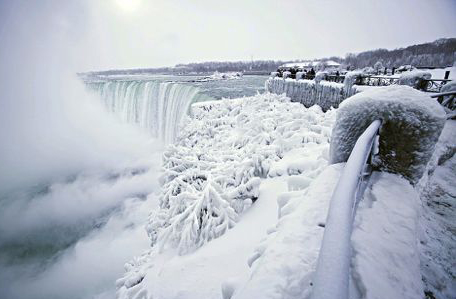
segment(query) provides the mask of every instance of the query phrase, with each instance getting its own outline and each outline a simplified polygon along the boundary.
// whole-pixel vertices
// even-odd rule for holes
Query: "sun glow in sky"
[[[141,0],[115,0],[116,3],[119,8],[123,11],[128,13],[132,13],[138,10],[140,6],[141,2]]]

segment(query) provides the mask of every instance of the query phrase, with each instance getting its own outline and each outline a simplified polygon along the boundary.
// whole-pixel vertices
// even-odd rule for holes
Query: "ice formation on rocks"
[[[380,152],[376,163],[380,170],[401,174],[414,184],[422,175],[425,167],[431,156],[445,121],[445,112],[441,106],[427,95],[408,86],[389,86],[385,87],[377,87],[358,94],[343,102],[337,112],[336,124],[333,128],[330,153],[331,157],[331,163],[343,162],[347,160],[358,137],[374,120],[379,119],[383,121],[380,134]]]

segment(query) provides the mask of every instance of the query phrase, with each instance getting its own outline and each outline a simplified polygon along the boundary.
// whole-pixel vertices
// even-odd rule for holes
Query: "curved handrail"
[[[357,203],[357,198],[361,197],[364,190],[364,183],[366,178],[370,173],[366,173],[366,163],[372,156],[378,152],[378,132],[381,125],[381,120],[375,120],[361,135],[358,139],[352,151],[332,196],[326,222],[324,235],[319,255],[317,267],[313,283],[312,299],[348,299],[349,271],[351,252],[351,246],[350,241],[354,216]]]

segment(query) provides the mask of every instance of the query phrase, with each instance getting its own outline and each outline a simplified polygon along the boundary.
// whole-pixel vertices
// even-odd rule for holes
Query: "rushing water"
[[[172,142],[178,132],[179,125],[193,102],[254,95],[263,90],[266,77],[250,76],[232,80],[202,81],[197,77],[183,76],[125,76],[121,77],[92,78],[84,82],[93,95],[77,93],[72,104],[65,103],[66,113],[56,109],[57,118],[42,126],[44,136],[51,139],[45,141],[37,139],[33,146],[43,150],[36,164],[50,168],[68,163],[82,166],[55,173],[52,178],[6,192],[0,192],[0,298],[113,298],[115,289],[114,281],[122,274],[124,263],[147,248],[149,241],[143,227],[149,212],[156,204],[157,180],[159,175],[161,149],[160,144]],[[108,165],[94,169],[93,164],[104,160]],[[56,91],[56,104],[63,100]],[[62,87],[66,94],[72,95],[73,91]]]

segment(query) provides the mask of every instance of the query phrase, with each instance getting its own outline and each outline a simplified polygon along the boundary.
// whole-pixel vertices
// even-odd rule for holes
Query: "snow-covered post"
[[[401,85],[407,85],[417,89],[424,90],[426,89],[426,86],[427,80],[431,79],[432,76],[431,73],[423,71],[409,71],[411,72],[406,72],[402,73],[398,80],[398,84]]]
[[[380,152],[374,164],[379,170],[399,174],[405,177],[413,184],[419,180],[431,156],[446,119],[445,111],[437,101],[431,99],[429,95],[407,86],[394,85],[383,87],[376,87],[357,94],[342,102],[337,112],[337,118],[331,137],[330,155],[331,163],[346,162],[357,139],[363,131],[372,121],[379,119],[383,120],[382,131],[382,137],[380,143]]]
[[[350,240],[354,215],[355,201],[364,172],[366,163],[374,145],[374,140],[381,124],[381,120],[375,120],[364,132],[358,139],[345,166],[340,179],[332,196],[325,227],[323,240],[319,255],[318,263],[314,280],[314,285],[311,299],[347,299],[349,294],[348,292],[349,272],[351,249]]]

